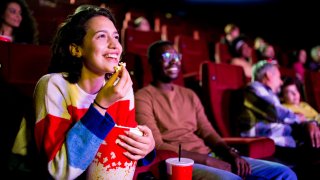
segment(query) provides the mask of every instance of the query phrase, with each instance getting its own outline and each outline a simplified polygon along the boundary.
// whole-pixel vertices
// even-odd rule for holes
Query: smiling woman
[[[109,9],[88,5],[83,5],[78,7],[72,15],[68,16],[64,23],[62,23],[57,32],[52,45],[52,55],[51,64],[49,69],[50,73],[41,77],[36,86],[34,94],[36,120],[35,131],[36,143],[45,160],[43,167],[47,167],[46,176],[50,176],[56,179],[75,179],[80,176],[85,176],[89,179],[103,178],[110,179],[115,176],[120,179],[132,179],[137,163],[148,164],[154,157],[153,149],[154,141],[151,130],[145,126],[139,126],[135,120],[135,110],[132,83],[128,72],[123,64],[117,73],[114,68],[118,66],[122,51],[122,47],[119,41],[119,35],[115,25],[115,20]],[[127,131],[118,135],[115,126],[125,126],[129,128],[138,128],[145,136],[139,136],[131,132]],[[116,164],[114,160],[120,156],[121,162]],[[111,145],[110,138],[115,139],[116,144]],[[119,148],[124,151],[120,154],[116,154]]]
[[[0,3],[0,36],[6,37],[7,41],[12,42],[19,43],[38,44],[38,33],[34,17],[32,16],[28,7],[24,0],[2,0]]]

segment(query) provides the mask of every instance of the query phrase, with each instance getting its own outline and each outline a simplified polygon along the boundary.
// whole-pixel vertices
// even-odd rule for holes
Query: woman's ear
[[[82,56],[82,48],[74,43],[73,43],[69,45],[69,50],[72,56],[79,58],[83,57]]]

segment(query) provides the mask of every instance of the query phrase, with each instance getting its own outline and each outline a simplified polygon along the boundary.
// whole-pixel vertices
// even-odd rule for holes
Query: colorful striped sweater
[[[35,89],[34,96],[36,116],[36,120],[35,133],[36,143],[40,151],[45,153],[48,163],[48,171],[53,178],[58,179],[75,179],[89,168],[91,170],[86,172],[88,179],[95,179],[99,177],[105,177],[107,156],[104,152],[105,140],[108,134],[116,124],[123,126],[136,127],[133,89],[122,99],[109,107],[104,117],[91,105],[96,96],[85,92],[76,84],[71,84],[63,78],[63,73],[54,73],[43,76],[38,82]],[[148,163],[146,160],[142,163]],[[128,168],[123,165],[122,168]]]

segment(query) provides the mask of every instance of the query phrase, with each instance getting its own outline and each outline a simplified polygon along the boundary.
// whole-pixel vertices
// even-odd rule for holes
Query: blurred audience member
[[[254,49],[258,51],[261,51],[264,46],[266,45],[266,41],[261,37],[256,37],[254,40]]]
[[[267,42],[261,37],[257,37],[255,38],[253,43],[254,43],[253,47],[254,51],[252,55],[252,63],[256,63],[258,60],[262,60],[258,58],[260,58],[260,53],[265,45],[266,45]]]
[[[320,45],[318,45],[311,48],[310,56],[311,54],[311,59],[308,64],[307,67],[309,70],[314,71],[319,71],[320,69]]]
[[[39,5],[41,6],[45,6],[54,8],[58,5],[57,4],[56,0],[39,0]]]
[[[236,65],[243,67],[246,78],[251,79],[252,73],[252,49],[245,39],[241,38],[242,39],[236,40],[234,42],[232,47],[234,54],[232,59],[231,60],[231,64]]]
[[[298,146],[292,134],[292,125],[301,123],[300,117],[296,115],[286,108],[282,106],[278,97],[278,92],[279,94],[283,83],[277,62],[272,60],[261,60],[253,66],[253,72],[252,83],[247,88],[245,92],[246,103],[245,106],[246,108],[243,115],[248,114],[247,118],[241,118],[241,127],[243,136],[267,136],[273,139],[278,146],[287,147],[294,147]],[[320,134],[314,137],[314,145],[320,148],[320,141],[318,142],[316,138],[320,138]],[[317,132],[320,131],[316,127]],[[315,124],[309,124],[312,125],[318,126]]]
[[[258,62],[259,60],[270,59],[274,60],[276,59],[276,55],[275,51],[274,46],[268,43],[264,43],[266,44],[260,48],[260,51],[257,56],[258,58]]]
[[[307,53],[305,49],[300,49],[296,51],[295,51],[292,53],[292,57],[290,61],[289,66],[291,68],[293,68],[296,73],[296,76],[303,84],[304,80],[305,64],[307,60]]]
[[[134,28],[141,31],[150,31],[151,29],[149,21],[144,17],[142,16],[139,17],[134,20]]]
[[[240,36],[240,29],[237,25],[233,24],[227,24],[224,29],[225,36],[220,40],[224,41],[227,45],[228,43],[229,47],[231,46],[233,41]]]
[[[287,107],[289,109],[299,116],[302,121],[310,121],[314,120],[320,123],[320,117],[318,112],[311,106],[306,102],[302,101],[301,102],[300,96],[301,98],[301,93],[298,89],[298,87],[297,83],[294,79],[290,78],[287,78],[282,86],[283,106]]]
[[[273,60],[261,60],[253,65],[252,83],[245,89],[245,99],[242,113],[238,116],[240,124],[238,125],[241,130],[241,136],[246,137],[252,137],[263,136],[273,139],[276,145],[276,151],[275,158],[280,159],[280,161],[292,165],[295,169],[298,175],[304,179],[319,179],[320,177],[319,169],[320,165],[320,132],[318,123],[315,121],[305,121],[301,116],[294,113],[290,110],[282,105],[278,96],[281,89],[281,85],[283,84],[277,62]]]
[[[24,0],[2,0],[0,3],[0,16],[1,14],[0,23],[0,35],[7,37],[9,42],[19,43],[38,44],[38,33],[34,17],[32,16],[27,4]]]
[[[232,45],[233,41],[239,37],[240,37],[240,29],[237,25],[230,23],[231,24],[227,24],[224,29],[224,34],[221,38],[220,41],[215,44],[215,53],[214,57],[216,62],[218,63],[222,63],[226,62],[229,63],[232,57]]]

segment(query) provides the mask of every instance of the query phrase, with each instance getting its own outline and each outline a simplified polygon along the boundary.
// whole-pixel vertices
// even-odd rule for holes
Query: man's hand
[[[299,118],[301,122],[303,122],[307,121],[307,120],[304,114],[300,113],[295,113]]]
[[[225,170],[231,172],[231,164],[229,164],[229,163],[222,160],[221,160],[211,157],[208,156],[206,160],[206,161],[205,165],[220,169]]]
[[[307,124],[307,128],[308,132],[312,147],[316,148],[320,148],[320,132],[319,128],[317,124],[313,122],[311,122]]]
[[[240,176],[240,177],[244,178],[249,175],[251,174],[251,168],[248,162],[244,159],[239,156],[234,159],[234,162],[235,164],[233,168],[233,172]]]

